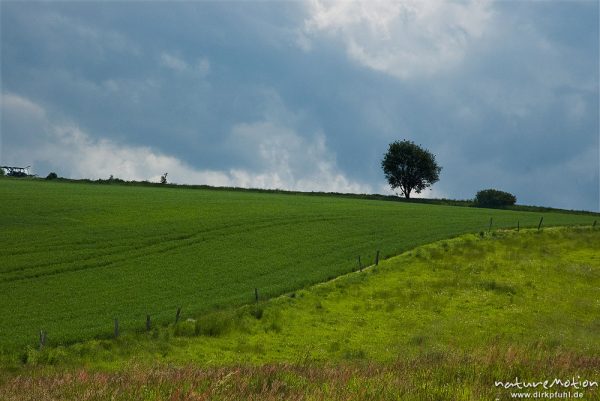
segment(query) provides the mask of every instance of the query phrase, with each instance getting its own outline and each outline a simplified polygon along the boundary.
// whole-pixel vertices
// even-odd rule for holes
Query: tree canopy
[[[434,155],[427,150],[422,148],[411,141],[407,140],[392,142],[381,163],[386,178],[390,186],[394,189],[399,188],[402,194],[408,199],[412,191],[419,193],[423,190],[439,180],[439,174],[442,168],[436,163]]]

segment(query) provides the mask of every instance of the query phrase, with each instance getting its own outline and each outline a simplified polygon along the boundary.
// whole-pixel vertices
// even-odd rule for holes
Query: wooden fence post
[[[46,333],[44,330],[40,330],[39,344],[39,348],[40,350],[45,346],[46,340]]]
[[[114,337],[117,338],[119,337],[119,322],[117,318],[115,318],[114,321]]]
[[[520,228],[520,223],[518,220],[517,225],[517,232],[519,232]]]
[[[150,331],[151,327],[151,319],[149,313],[146,317],[146,331]]]
[[[595,219],[592,226],[592,228],[595,228],[597,222]]]
[[[359,254],[358,259],[359,272],[360,271],[362,271],[362,267],[361,258]]]
[[[255,288],[255,301],[257,302],[259,301],[259,297],[258,290],[259,289]]]
[[[491,231],[493,219],[491,216],[490,219],[488,231],[489,232]]]
[[[543,220],[543,216],[542,216],[538,225],[538,232],[541,228]]]
[[[377,266],[379,262],[379,257],[380,251],[378,250],[377,249],[375,261],[375,265]]]
[[[176,314],[175,323],[176,325],[179,321],[181,312],[181,307],[178,307]]]

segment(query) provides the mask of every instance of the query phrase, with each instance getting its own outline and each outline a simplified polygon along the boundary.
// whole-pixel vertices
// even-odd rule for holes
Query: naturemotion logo
[[[510,392],[510,398],[517,399],[525,398],[544,399],[583,399],[584,393],[579,391],[598,387],[598,381],[583,379],[578,375],[576,379],[575,377],[564,379],[555,378],[537,381],[530,381],[522,380],[517,377],[511,381],[494,381],[495,387],[514,390],[536,390],[534,391]]]

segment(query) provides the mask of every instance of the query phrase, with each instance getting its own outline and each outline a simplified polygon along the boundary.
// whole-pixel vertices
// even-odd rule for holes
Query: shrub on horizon
[[[514,205],[516,202],[516,196],[507,192],[502,191],[494,189],[485,189],[487,190],[482,190],[477,193],[474,200],[475,206],[480,207],[497,208]]]

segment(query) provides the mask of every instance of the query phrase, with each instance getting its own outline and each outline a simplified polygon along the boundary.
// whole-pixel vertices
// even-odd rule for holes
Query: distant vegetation
[[[29,170],[30,166],[25,167],[9,166],[0,166],[0,178],[5,176],[14,178],[18,178],[35,177],[34,175],[29,174]]]
[[[502,191],[493,189],[485,189],[487,190],[482,190],[477,193],[474,202],[476,206],[480,207],[493,208],[497,208],[511,206],[515,205],[517,199],[514,195],[507,192]]]
[[[0,307],[0,348],[10,353],[36,344],[40,330],[47,332],[48,344],[67,343],[95,337],[112,337],[114,320],[118,317],[121,333],[144,330],[147,315],[151,315],[152,325],[173,322],[178,308],[182,308],[182,319],[219,308],[254,302],[256,289],[260,300],[330,279],[373,263],[379,250],[382,260],[422,244],[468,232],[484,233],[493,219],[493,228],[538,227],[541,213],[442,206],[403,202],[381,202],[376,200],[300,194],[218,190],[184,190],[180,187],[157,184],[147,187],[120,185],[94,185],[61,181],[2,179],[0,183],[3,207],[0,211],[0,293],[4,295]],[[561,213],[544,213],[544,226],[579,224],[592,225],[593,216]]]

